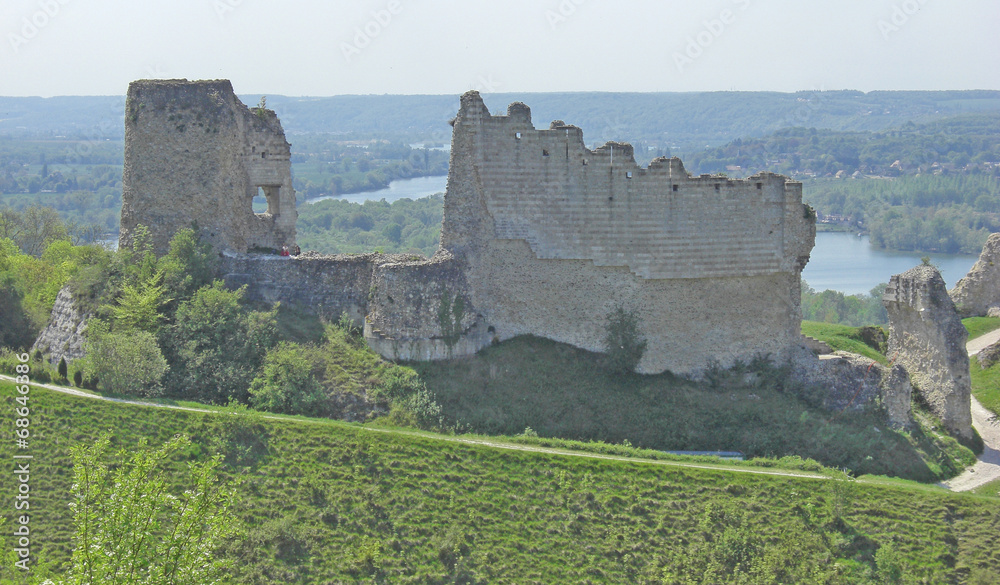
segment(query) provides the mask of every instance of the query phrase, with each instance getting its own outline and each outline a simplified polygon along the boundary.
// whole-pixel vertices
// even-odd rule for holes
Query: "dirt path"
[[[681,461],[669,461],[620,456],[501,442],[478,438],[471,438],[404,430],[357,426],[357,430],[395,435],[421,437],[463,444],[483,446],[496,449],[542,453],[554,455],[629,462],[747,474],[822,480],[832,480],[836,478],[808,472],[779,471],[763,469],[746,468],[721,464],[688,463]],[[72,388],[33,382],[31,386],[84,398],[140,406],[220,415],[220,411],[155,403],[138,400],[111,398]],[[289,421],[301,423],[322,423],[327,419],[291,419],[275,416],[263,415],[265,419]],[[12,377],[0,373],[0,380],[15,381]]]
[[[958,476],[940,484],[954,491],[968,491],[994,480],[1000,479],[1000,424],[993,415],[972,396],[972,409],[973,427],[978,431],[984,442],[984,450],[976,464]],[[970,358],[1000,339],[1000,329],[971,340],[967,344],[967,348]]]

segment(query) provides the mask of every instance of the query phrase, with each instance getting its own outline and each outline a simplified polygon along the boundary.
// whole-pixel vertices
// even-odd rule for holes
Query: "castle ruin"
[[[689,176],[679,159],[657,158],[646,169],[636,164],[630,144],[610,143],[593,150],[585,146],[581,129],[556,120],[546,129],[535,129],[527,105],[512,103],[505,115],[491,115],[476,91],[464,94],[455,119],[440,248],[432,258],[418,261],[403,255],[303,256],[290,258],[244,253],[255,247],[275,247],[294,241],[294,194],[290,187],[289,148],[273,111],[248,109],[237,101],[228,82],[139,81],[130,85],[126,127],[125,202],[122,221],[123,245],[138,223],[150,225],[159,249],[176,229],[195,223],[224,257],[221,271],[230,286],[247,285],[249,298],[303,304],[333,319],[345,311],[363,325],[370,346],[389,359],[426,360],[472,354],[493,342],[529,333],[595,351],[603,351],[607,315],[617,306],[636,313],[648,344],[639,371],[696,374],[713,364],[724,366],[760,355],[782,360],[800,349],[800,275],[815,241],[813,211],[802,203],[802,184],[768,172],[740,180],[711,175]],[[248,201],[257,187],[269,187],[274,206],[263,216],[251,213]]]
[[[157,253],[164,253],[174,232],[197,224],[203,237],[217,249],[243,252],[255,248],[277,248],[294,245],[297,214],[291,176],[290,147],[275,113],[264,108],[249,109],[237,98],[228,80],[201,81],[173,80],[139,80],[129,85],[126,104],[124,165],[120,245],[131,245],[137,225],[149,227]],[[267,211],[257,214],[252,209],[253,198],[260,193],[267,199]]]

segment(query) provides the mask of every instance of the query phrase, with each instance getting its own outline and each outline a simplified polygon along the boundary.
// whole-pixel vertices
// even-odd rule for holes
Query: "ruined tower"
[[[271,248],[294,245],[297,214],[290,167],[290,146],[274,111],[260,108],[249,109],[237,98],[229,81],[141,80],[129,84],[125,122],[125,157],[120,245],[130,245],[137,225],[149,227],[157,253],[164,253],[174,232],[197,223],[203,238],[220,251],[244,252],[254,247]],[[258,193],[267,199],[267,211],[255,214],[251,203]]]
[[[723,176],[689,176],[679,159],[656,158],[646,169],[636,164],[630,144],[609,143],[592,151],[585,146],[581,129],[556,120],[546,129],[535,129],[527,105],[512,103],[505,115],[491,115],[477,92],[463,94],[454,130],[437,271],[454,274],[443,301],[422,299],[423,327],[411,305],[398,300],[415,298],[410,273],[417,269],[402,264],[377,267],[368,317],[381,336],[368,338],[373,347],[389,357],[436,356],[442,352],[420,347],[426,338],[452,338],[451,354],[470,353],[484,344],[527,333],[603,352],[606,316],[617,305],[636,313],[648,345],[639,371],[694,373],[715,362],[724,366],[762,354],[779,360],[800,343],[800,275],[815,241],[814,215],[801,201],[801,184],[768,172],[737,181]]]

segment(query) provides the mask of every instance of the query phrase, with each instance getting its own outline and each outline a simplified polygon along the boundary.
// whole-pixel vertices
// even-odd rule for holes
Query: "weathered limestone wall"
[[[971,269],[967,276],[960,280],[949,294],[963,317],[978,316],[986,316],[992,308],[995,312],[1000,310],[1000,233],[993,233],[988,239],[977,262]]]
[[[971,383],[969,375],[969,359],[966,350],[967,333],[937,269],[931,266],[918,266],[904,273],[892,276],[883,298],[889,316],[890,330],[887,355],[909,372],[911,382],[949,431],[965,438],[972,438],[971,397]]]
[[[404,255],[371,254],[364,254],[283,256],[262,254],[225,254],[220,263],[219,271],[228,287],[233,289],[247,285],[246,298],[271,303],[278,302],[289,303],[312,309],[327,319],[337,320],[344,311],[361,327],[368,310],[369,299],[372,294],[373,275],[377,265],[384,263],[400,263],[411,257]]]
[[[126,107],[125,150],[120,245],[130,245],[137,225],[142,224],[150,229],[157,252],[166,252],[170,238],[177,230],[197,223],[204,237],[218,250],[241,252],[253,247],[278,248],[295,243],[295,194],[291,184],[290,149],[274,111],[248,108],[237,99],[229,81],[139,80],[129,85]],[[262,189],[270,206],[265,213],[257,214],[252,211],[252,199]]]
[[[57,364],[63,357],[68,362],[81,358],[85,355],[83,348],[84,340],[83,333],[86,327],[86,320],[91,315],[81,313],[74,300],[68,286],[64,286],[57,295],[49,321],[32,346],[31,351],[39,350],[44,354],[48,354],[50,362]]]
[[[839,351],[819,358],[813,355],[796,356],[791,376],[797,381],[822,387],[825,393],[823,407],[834,412],[857,411],[879,403],[884,411],[889,425],[894,428],[905,428],[911,425],[911,404],[912,388],[906,370],[898,364],[888,367],[866,357],[847,352]]]
[[[534,129],[527,106],[512,103],[506,116],[490,116],[477,92],[465,93],[455,124],[441,243],[464,267],[470,301],[500,340],[529,332],[592,350],[603,350],[605,315],[618,305],[637,311],[648,346],[639,371],[696,373],[715,361],[725,365],[763,353],[780,359],[800,343],[799,276],[813,246],[815,230],[811,211],[801,203],[801,185],[769,173],[738,181],[719,177],[689,177],[678,159],[656,159],[647,170],[636,165],[629,145],[610,143],[594,151],[585,148],[580,129],[555,121],[547,131]]]

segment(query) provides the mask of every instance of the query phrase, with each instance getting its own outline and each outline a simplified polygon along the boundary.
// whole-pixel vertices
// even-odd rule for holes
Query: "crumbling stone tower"
[[[180,80],[141,80],[130,83],[127,96],[125,127],[125,157],[120,245],[131,245],[137,224],[149,227],[157,253],[166,252],[170,238],[177,230],[197,224],[204,239],[220,251],[244,252],[253,247],[275,248],[294,245],[297,214],[291,178],[290,148],[274,110],[248,108],[237,98],[229,80],[194,81]],[[266,197],[268,208],[265,213],[253,213],[252,200],[260,192]]]

